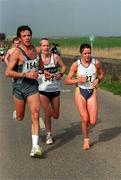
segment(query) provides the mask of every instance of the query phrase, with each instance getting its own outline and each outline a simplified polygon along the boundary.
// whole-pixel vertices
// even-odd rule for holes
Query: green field
[[[62,47],[77,47],[77,48],[81,45],[79,44],[86,43],[90,43],[89,38],[89,37],[63,37],[61,38],[49,38],[51,43],[57,43]],[[95,48],[110,48],[121,47],[121,37],[115,36],[117,37],[95,37],[95,41],[93,43]],[[41,39],[37,38],[33,38],[33,44],[36,46],[40,45],[39,44],[39,40]],[[10,46],[11,42],[11,40],[7,42],[8,46]]]
[[[79,47],[81,43],[90,43],[89,38],[90,37],[80,37],[76,38],[57,38],[51,39],[49,40],[53,43],[57,43],[62,47]],[[95,37],[94,46],[96,48],[106,48],[121,47],[121,37]],[[39,45],[39,39],[33,39],[33,43],[36,45]]]

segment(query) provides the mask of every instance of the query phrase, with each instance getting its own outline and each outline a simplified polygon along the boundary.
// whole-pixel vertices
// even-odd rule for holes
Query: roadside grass
[[[106,58],[121,59],[121,37],[95,37],[95,41],[93,43],[93,56],[98,57]],[[90,45],[89,37],[59,37],[57,38],[50,38],[50,42],[52,43],[59,44],[61,49],[62,55],[73,55],[77,56],[80,55],[79,49],[80,45],[80,44],[85,43],[89,43]],[[39,38],[34,38],[33,40],[33,44],[36,46],[39,46]]]
[[[107,75],[104,80],[100,83],[100,88],[104,89],[110,92],[111,92],[116,95],[120,95],[121,97],[121,83],[117,81],[111,80],[111,77]]]
[[[94,48],[110,48],[117,47],[121,47],[121,37],[95,37],[95,41],[93,43]],[[60,46],[65,47],[78,47],[81,45],[79,44],[86,43],[90,43],[89,37],[79,37],[75,38],[62,38],[50,39],[51,41],[52,42],[60,44]]]
[[[61,46],[59,47],[73,47],[77,48],[81,45],[79,44],[86,43],[90,43],[89,39],[90,38],[86,36],[84,37],[61,37],[53,38],[49,38],[51,43],[57,43]],[[116,36],[114,37],[115,36],[111,37],[97,37],[99,36],[95,37],[95,41],[93,43],[94,48],[106,48],[121,47],[121,37]],[[39,45],[39,40],[41,39],[35,38],[34,37],[33,42],[35,45]]]
[[[116,60],[117,59],[121,59],[121,47],[115,47],[113,48],[94,48],[93,50],[93,54],[91,54],[95,57],[108,58]],[[80,56],[79,48],[73,47],[67,47],[63,48],[62,46],[61,51],[61,53],[64,57],[64,55],[66,56],[70,55],[68,56]]]

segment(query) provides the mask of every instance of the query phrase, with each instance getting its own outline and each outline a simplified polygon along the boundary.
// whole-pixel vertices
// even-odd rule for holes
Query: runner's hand
[[[46,70],[44,70],[44,74],[46,79],[49,80],[51,79],[51,74]]]
[[[77,83],[83,83],[87,82],[87,76],[82,76],[81,74],[81,76],[77,78]]]
[[[39,78],[38,77],[38,72],[34,70],[30,71],[26,73],[26,78],[35,79]]]
[[[59,71],[55,76],[56,81],[57,80],[61,80],[62,75],[61,74]]]
[[[93,85],[94,88],[98,88],[99,84],[99,79],[98,78],[94,80],[92,85]]]

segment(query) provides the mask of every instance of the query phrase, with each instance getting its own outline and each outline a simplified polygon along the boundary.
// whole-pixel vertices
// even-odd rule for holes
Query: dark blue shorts
[[[83,89],[79,87],[81,95],[86,99],[84,100],[87,100],[92,96],[94,89]]]

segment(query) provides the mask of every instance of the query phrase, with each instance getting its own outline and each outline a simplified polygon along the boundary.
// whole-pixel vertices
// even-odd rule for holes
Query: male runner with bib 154
[[[45,78],[45,74],[39,75],[38,79],[39,85],[40,101],[43,107],[45,116],[45,125],[47,134],[46,139],[46,144],[53,144],[51,125],[51,119],[52,117],[56,119],[58,119],[59,115],[60,105],[60,81],[65,71],[66,67],[59,55],[55,53],[51,53],[50,50],[50,44],[48,39],[46,38],[44,38],[40,40],[40,44],[41,58],[45,70],[50,73],[50,77],[49,79]]]
[[[97,120],[98,105],[97,96],[97,89],[100,82],[104,77],[105,73],[103,69],[99,60],[91,57],[91,46],[88,44],[82,44],[80,47],[81,59],[79,59],[71,65],[70,70],[65,80],[65,84],[73,84],[77,85],[75,92],[75,103],[76,105],[82,120],[81,127],[84,140],[83,145],[83,149],[86,150],[90,149],[90,142],[88,129],[89,125],[95,125]]]
[[[32,32],[29,26],[24,25],[17,28],[17,37],[18,37],[20,42],[21,42],[19,47],[14,50],[9,59],[9,60],[5,73],[6,76],[11,77],[14,79],[13,84],[13,95],[14,103],[16,111],[16,119],[19,121],[23,120],[24,117],[25,105],[27,103],[29,107],[31,115],[32,127],[31,131],[32,133],[32,149],[30,155],[32,157],[40,157],[42,154],[42,150],[38,144],[39,135],[39,120],[40,102],[38,90],[38,83],[37,81],[39,65],[41,64],[40,59],[35,48],[31,43],[32,39]]]

